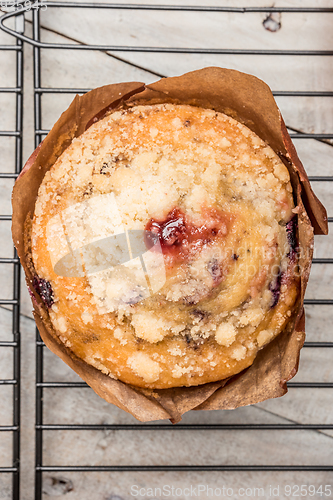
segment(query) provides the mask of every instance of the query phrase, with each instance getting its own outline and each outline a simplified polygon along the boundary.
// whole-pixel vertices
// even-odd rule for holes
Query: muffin
[[[294,205],[288,170],[272,149],[248,128],[225,114],[187,105],[157,104],[129,107],[113,112],[94,124],[70,145],[46,174],[39,188],[31,230],[31,256],[41,297],[49,308],[50,319],[62,342],[80,358],[110,376],[133,385],[150,388],[162,388],[197,385],[224,379],[242,371],[252,363],[258,351],[282,331],[291,317],[299,287],[297,270],[296,233],[297,224],[293,213]]]
[[[326,212],[312,191],[268,87],[254,77],[229,70],[208,68],[182,77],[164,79],[150,86],[133,83],[107,86],[76,99],[29,161],[14,189],[13,237],[26,272],[28,285],[33,297],[36,321],[46,344],[80,374],[98,394],[142,420],[169,418],[176,422],[187,409],[233,408],[286,393],[286,381],[296,374],[300,347],[304,343],[303,300],[311,262],[314,230],[319,233],[327,232]]]

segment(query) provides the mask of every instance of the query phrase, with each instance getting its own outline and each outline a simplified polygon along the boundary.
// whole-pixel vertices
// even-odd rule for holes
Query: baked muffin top
[[[57,336],[74,354],[112,377],[137,386],[156,388],[197,385],[230,377],[249,366],[259,350],[283,330],[291,317],[298,291],[296,247],[296,225],[292,210],[294,206],[288,170],[271,148],[247,127],[226,115],[209,110],[185,105],[162,104],[131,107],[113,112],[93,125],[69,146],[46,175],[40,187],[31,229],[31,255],[36,276],[35,287],[49,307],[50,318]]]

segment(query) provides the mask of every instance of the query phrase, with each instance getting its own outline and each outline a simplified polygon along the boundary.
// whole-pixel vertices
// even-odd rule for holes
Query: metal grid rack
[[[240,430],[254,431],[259,430],[324,430],[333,429],[333,421],[329,424],[195,424],[180,424],[173,426],[167,424],[103,425],[75,425],[43,424],[43,393],[50,388],[76,388],[89,387],[83,382],[49,382],[44,380],[44,345],[37,331],[36,346],[36,425],[35,500],[41,500],[43,496],[42,490],[43,472],[85,471],[89,472],[152,471],[333,471],[333,466],[329,465],[204,465],[96,465],[73,466],[69,465],[46,466],[43,462],[43,431],[86,430],[112,430],[116,431],[137,430],[138,432],[167,430],[171,429],[179,431]],[[84,88],[44,88],[41,79],[41,70],[43,62],[42,51],[50,49],[126,52],[150,52],[184,54],[230,54],[284,56],[333,56],[333,50],[277,50],[217,49],[140,46],[100,45],[46,43],[41,41],[40,31],[41,25],[41,14],[39,10],[33,10],[33,34],[31,39],[20,32],[11,30],[3,23],[0,27],[16,37],[16,46],[10,48],[17,51],[17,89],[0,89],[17,93],[17,131],[0,134],[16,135],[16,172],[19,171],[21,160],[22,102],[21,98],[22,82],[22,45],[25,41],[33,46],[34,60],[34,90],[35,146],[37,146],[49,131],[42,127],[42,95],[47,94],[81,94],[91,90]],[[55,8],[76,9],[85,8],[92,9],[145,10],[195,12],[238,13],[260,12],[267,13],[281,12],[290,13],[333,13],[333,8],[301,8],[248,7],[244,8],[196,6],[144,5],[71,2],[47,2],[38,5],[46,5],[50,13]],[[18,331],[19,311],[19,267],[16,254],[13,259],[1,259],[1,262],[14,263],[14,296],[12,301],[0,301],[0,304],[9,303],[13,305],[13,327],[14,341],[0,344],[13,347],[16,354],[14,365],[14,381],[0,381],[0,383],[13,383],[14,391],[14,422],[12,427],[0,428],[5,431],[13,431],[14,439],[14,466],[0,471],[9,471],[14,473],[14,489],[13,498],[18,498],[19,418],[19,335]],[[333,140],[333,131],[329,133],[305,133],[289,127],[293,139],[299,140],[310,139],[324,141]],[[286,96],[333,97],[333,91],[274,91],[274,96]],[[308,388],[333,389],[333,382],[290,382],[287,386],[300,389]],[[306,304],[325,306],[333,306],[333,299],[307,299]],[[326,349],[333,347],[333,342],[306,342],[305,347]],[[333,177],[328,176],[316,176],[309,179],[314,182],[331,182]],[[314,259],[314,264],[333,264],[333,259],[329,258]],[[11,13],[3,16],[2,24],[6,19],[18,14]],[[329,222],[333,223],[333,217],[329,217]],[[0,48],[6,50],[8,46]]]
[[[13,500],[19,500],[20,455],[20,264],[15,248],[12,257],[0,257],[0,264],[11,265],[13,271],[12,275],[13,283],[13,295],[11,299],[6,299],[0,298],[0,306],[10,306],[12,314],[12,340],[0,341],[0,348],[6,347],[13,350],[13,379],[0,379],[0,386],[12,386],[13,390],[12,397],[12,408],[13,412],[12,425],[0,425],[0,432],[12,432],[12,465],[7,467],[0,467],[0,473],[12,473],[12,496]],[[16,58],[16,86],[12,87],[0,88],[0,93],[11,94],[15,94],[15,105],[16,111],[15,130],[7,131],[0,131],[0,137],[15,137],[15,147],[14,171],[10,172],[0,172],[0,178],[9,179],[16,178],[21,169],[22,161],[22,137],[23,95],[23,42],[16,38],[16,43],[12,45],[0,45],[0,51],[10,51],[15,52]],[[7,214],[0,214],[0,223],[11,220],[11,215]],[[16,19],[16,30],[21,33],[22,21],[22,16]]]

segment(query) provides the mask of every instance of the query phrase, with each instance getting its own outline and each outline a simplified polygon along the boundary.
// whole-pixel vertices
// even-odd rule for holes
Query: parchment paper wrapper
[[[326,210],[312,191],[307,175],[298,157],[269,87],[256,77],[235,71],[212,67],[188,73],[183,76],[163,79],[151,85],[135,82],[110,85],[98,88],[82,96],[76,96],[69,108],[63,113],[48,135],[29,159],[15,184],[12,197],[13,209],[12,234],[26,277],[27,284],[33,296],[34,316],[42,338],[49,349],[57,355],[87,382],[98,395],[128,412],[141,421],[169,419],[174,423],[181,420],[181,415],[190,410],[232,409],[284,395],[287,391],[287,382],[297,373],[300,350],[305,340],[303,301],[312,259],[314,234],[328,234]],[[287,327],[278,337],[259,352],[252,366],[230,379],[194,387],[184,387],[169,389],[149,390],[131,386],[111,378],[75,356],[70,350],[60,342],[50,322],[47,310],[34,289],[24,249],[24,223],[29,213],[33,214],[38,190],[45,174],[69,145],[74,137],[78,137],[93,123],[105,115],[109,111],[126,103],[152,104],[166,102],[188,104],[223,112],[243,123],[264,140],[277,153],[289,170],[298,212],[298,245],[302,249],[299,264],[302,270],[301,287],[296,310]]]

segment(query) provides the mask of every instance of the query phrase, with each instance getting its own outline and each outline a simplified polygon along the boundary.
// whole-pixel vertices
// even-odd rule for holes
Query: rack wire
[[[8,473],[12,474],[12,496],[13,500],[19,500],[20,472],[20,264],[15,248],[12,257],[0,257],[0,263],[5,265],[12,266],[13,294],[12,299],[8,299],[0,298],[0,306],[11,306],[12,312],[12,340],[5,340],[0,342],[0,348],[13,349],[13,379],[0,379],[0,386],[12,386],[13,390],[12,395],[12,425],[0,425],[0,432],[12,432],[12,466],[0,467],[0,473]],[[16,178],[21,169],[22,163],[23,91],[23,42],[17,38],[15,44],[11,45],[0,45],[0,51],[15,51],[16,57],[16,86],[0,88],[0,93],[11,94],[15,94],[15,130],[0,131],[0,136],[5,137],[14,137],[15,145],[14,172],[0,172],[0,178],[7,179]],[[22,15],[16,19],[16,30],[20,33],[22,26]],[[0,223],[11,220],[11,215],[7,214],[0,214]]]
[[[299,424],[293,423],[271,424],[180,424],[173,426],[166,424],[111,424],[107,425],[79,424],[68,425],[56,424],[43,424],[44,392],[51,388],[56,389],[71,388],[75,399],[75,389],[89,387],[83,382],[53,382],[44,380],[44,345],[37,331],[36,340],[36,405],[35,500],[41,500],[43,496],[43,472],[66,472],[177,471],[333,471],[333,465],[276,465],[272,464],[248,465],[114,465],[45,465],[43,461],[44,432],[99,430],[154,432],[174,430],[181,432],[185,430],[194,432],[216,430],[220,431],[231,430],[261,431],[276,430],[282,431],[295,430],[309,431],[314,430],[333,430],[333,422],[326,424]],[[7,133],[15,136],[17,141],[16,164],[16,173],[20,169],[22,125],[22,44],[27,43],[33,46],[35,146],[37,146],[49,131],[43,127],[42,121],[43,109],[42,96],[46,94],[54,95],[84,93],[91,89],[85,88],[50,88],[42,86],[41,73],[44,50],[95,51],[199,54],[265,55],[291,57],[295,56],[328,57],[333,56],[333,50],[271,50],[233,49],[223,48],[219,49],[141,46],[101,45],[74,43],[48,43],[41,41],[41,14],[40,9],[34,9],[32,15],[32,38],[17,30],[10,29],[4,24],[5,20],[17,14],[9,13],[1,19],[1,29],[16,37],[16,46],[10,50],[17,50],[17,88],[0,90],[16,92],[18,114],[16,131]],[[41,6],[47,5],[48,12],[42,15],[48,15],[54,9],[99,9],[155,11],[196,12],[236,13],[245,14],[253,12],[270,13],[322,13],[333,14],[333,8],[248,7],[244,8],[215,6],[199,6],[119,4],[72,2],[53,2],[47,1],[34,4]],[[18,331],[19,311],[19,268],[16,255],[7,261],[14,264],[14,297],[12,301],[5,301],[13,305],[13,327],[14,341],[6,344],[14,348],[16,355],[14,381],[1,381],[0,383],[12,383],[15,390],[14,423],[12,427],[0,430],[9,430],[14,432],[14,465],[10,470],[14,475],[16,488],[12,497],[18,499],[19,421],[19,335]],[[332,91],[273,91],[274,96],[333,98],[333,88]],[[293,140],[305,140],[312,139],[326,142],[333,139],[333,132],[325,133],[305,133],[288,127]],[[300,389],[313,388],[325,390],[333,389],[333,382],[289,382],[288,387]],[[307,299],[304,304],[319,306],[333,306],[333,299]],[[305,342],[305,348],[329,349],[333,347],[333,342]],[[333,182],[333,176],[314,176],[309,179],[316,183]],[[333,258],[316,258],[314,264],[333,264]],[[329,222],[333,223],[333,217],[329,217]]]

